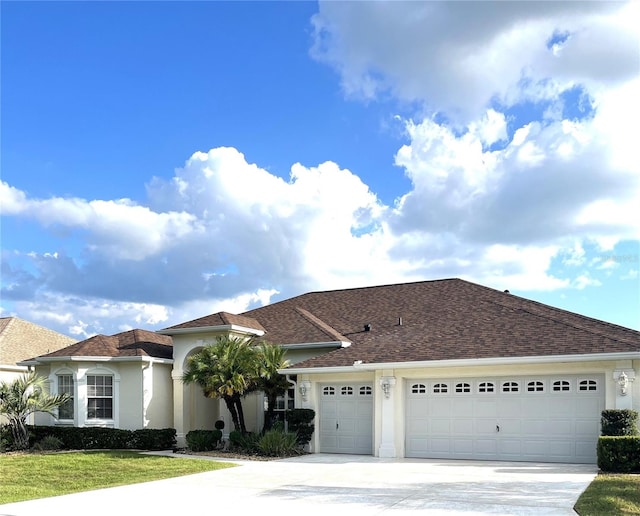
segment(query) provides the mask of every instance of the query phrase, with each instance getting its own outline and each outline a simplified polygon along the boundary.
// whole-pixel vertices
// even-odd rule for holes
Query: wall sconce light
[[[621,372],[618,378],[618,384],[620,391],[620,395],[624,396],[628,394],[628,391],[629,379],[625,372],[623,372],[625,371]]]
[[[309,389],[310,389],[310,382],[306,381],[302,381],[299,385],[298,389],[303,400],[303,401],[307,401]]]
[[[391,387],[396,384],[395,383],[396,380],[395,377],[382,377],[380,380],[380,385],[386,399],[389,399],[391,394]]]

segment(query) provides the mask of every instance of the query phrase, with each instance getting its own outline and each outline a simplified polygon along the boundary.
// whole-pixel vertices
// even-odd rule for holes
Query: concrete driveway
[[[318,454],[283,460],[266,462],[235,461],[239,467],[165,480],[11,504],[0,505],[0,516],[31,516],[86,513],[95,516],[141,514],[157,516],[197,513],[219,514],[232,510],[234,514],[253,515],[291,514],[332,516],[381,515],[387,516],[428,514],[433,515],[575,515],[572,508],[579,496],[597,474],[596,465],[582,465],[403,459],[385,459],[363,456]]]

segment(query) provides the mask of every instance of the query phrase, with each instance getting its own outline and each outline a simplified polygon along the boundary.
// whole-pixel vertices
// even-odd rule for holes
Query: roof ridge
[[[334,328],[317,317],[307,310],[303,308],[299,307],[295,307],[295,311],[298,313],[308,321],[329,336],[337,339],[337,341],[345,342],[350,342],[350,340],[339,332]]]

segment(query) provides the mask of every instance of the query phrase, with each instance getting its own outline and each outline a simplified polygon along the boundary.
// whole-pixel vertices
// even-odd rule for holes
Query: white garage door
[[[373,402],[372,384],[363,383],[342,384],[320,385],[320,392],[319,437],[321,453],[372,454]]]
[[[551,376],[527,377],[420,380],[409,380],[406,386],[407,393],[406,456],[424,458],[455,458],[466,459],[590,463],[596,463],[596,446],[600,428],[600,414],[604,407],[604,377],[596,375],[571,376]]]

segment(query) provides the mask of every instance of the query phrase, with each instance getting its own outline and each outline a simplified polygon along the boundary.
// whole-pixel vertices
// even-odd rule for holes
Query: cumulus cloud
[[[637,20],[638,9],[635,3],[591,2],[340,2],[321,1],[319,13],[313,17],[314,36],[313,57],[333,66],[340,75],[343,88],[348,95],[369,100],[390,94],[399,98],[424,102],[430,112],[443,111],[465,125],[495,100],[505,105],[512,105],[525,100],[555,99],[559,93],[575,84],[610,85],[625,81],[637,74],[638,58],[638,36],[632,20]]]
[[[152,178],[146,186],[146,199],[89,200],[74,198],[37,199],[11,185],[0,181],[2,216],[29,219],[51,233],[65,232],[83,249],[79,255],[61,245],[43,252],[4,249],[2,255],[2,296],[17,314],[82,338],[95,333],[112,333],[133,327],[164,327],[221,310],[239,312],[306,291],[457,276],[498,288],[524,291],[598,287],[598,269],[587,270],[591,250],[612,251],[620,242],[640,239],[640,173],[634,124],[638,118],[638,34],[629,21],[637,4],[575,2],[322,2],[313,22],[315,33],[314,56],[338,70],[345,92],[358,98],[420,101],[424,108],[404,120],[405,141],[395,153],[395,164],[404,171],[412,186],[390,205],[383,204],[362,177],[367,171],[347,170],[338,163],[301,164],[292,155],[289,178],[276,177],[259,163],[249,163],[238,148],[220,147],[194,153],[170,178]],[[536,108],[539,116],[524,121],[517,115],[524,102]],[[571,102],[588,106],[572,114]],[[637,278],[637,267],[621,274]]]

